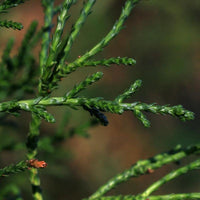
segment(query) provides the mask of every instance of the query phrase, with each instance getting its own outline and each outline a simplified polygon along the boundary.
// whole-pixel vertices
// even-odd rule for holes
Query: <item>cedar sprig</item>
[[[194,119],[194,113],[185,109],[180,105],[174,106],[162,106],[154,104],[149,104],[137,102],[131,103],[118,103],[114,101],[111,101],[105,100],[101,98],[93,98],[89,99],[85,98],[78,98],[72,103],[71,99],[69,101],[76,106],[85,106],[89,108],[95,108],[103,112],[109,112],[118,114],[122,114],[125,111],[132,111],[137,118],[142,122],[145,127],[149,127],[150,123],[146,117],[142,112],[144,111],[153,113],[165,115],[166,114],[171,115],[178,118],[183,121],[192,120]],[[66,100],[66,102],[64,104],[68,102]]]
[[[148,174],[150,171],[155,170],[167,164],[178,161],[190,155],[194,154],[199,153],[200,149],[200,144],[196,144],[188,147],[187,148],[183,148],[179,145],[172,150],[168,152],[160,154],[146,160],[140,160],[129,169],[128,169],[114,177],[109,180],[106,184],[102,186],[93,194],[87,199],[91,200],[98,199],[114,188],[118,185],[128,180],[133,177],[137,177],[146,174]]]
[[[187,173],[192,170],[195,170],[200,169],[200,159],[198,159],[182,167],[172,171],[157,181],[155,182],[144,191],[140,196],[144,197],[148,197],[151,194],[157,190],[163,185],[176,178]]]
[[[52,25],[52,21],[54,14],[54,1],[52,0],[42,0],[42,4],[44,12],[44,17],[45,15],[44,22],[44,27],[43,29],[44,31],[42,35],[42,39],[41,46],[39,63],[40,69],[40,78],[38,88],[39,94],[44,96],[48,93],[48,89],[46,89],[46,84],[48,84],[43,82],[45,81],[42,81],[45,71],[46,66],[45,66],[48,56],[49,47],[50,41],[50,36]]]
[[[45,85],[45,84],[50,77],[52,72],[51,68],[57,63],[56,58],[58,53],[57,53],[62,41],[61,38],[64,28],[66,22],[69,17],[69,14],[68,14],[70,7],[77,1],[71,0],[65,0],[63,4],[60,12],[57,18],[57,25],[55,31],[53,35],[51,44],[50,45],[48,57],[44,68],[41,76],[42,78],[40,83]],[[44,85],[43,87],[45,87]]]
[[[69,14],[68,14],[70,7],[76,2],[73,0],[65,0],[62,6],[60,13],[57,18],[57,25],[55,31],[53,35],[52,41],[50,47],[50,49],[47,62],[46,65],[46,74],[48,70],[48,68],[53,66],[54,62],[56,62],[55,58],[56,58],[57,53],[59,46],[60,48],[61,42],[61,38],[66,21],[69,17]],[[45,73],[43,79],[44,77],[44,80],[46,75],[48,77]]]
[[[102,73],[98,72],[87,78],[75,87],[63,97],[49,97],[48,95],[57,85],[61,78],[74,71],[79,67],[86,66],[95,66],[100,65],[109,66],[113,64],[135,65],[135,61],[130,58],[116,58],[104,59],[99,61],[91,60],[91,58],[103,49],[119,32],[123,28],[123,24],[130,13],[132,9],[139,0],[127,0],[118,21],[114,25],[111,31],[96,45],[90,50],[74,61],[68,64],[66,62],[68,55],[76,37],[90,12],[96,0],[89,0],[86,2],[79,18],[73,27],[70,34],[61,41],[62,32],[66,21],[68,17],[68,9],[75,2],[70,0],[64,2],[65,7],[60,12],[58,19],[58,25],[53,36],[53,40],[49,48],[52,23],[52,18],[55,13],[55,9],[53,6],[53,0],[42,0],[45,16],[44,30],[42,40],[42,46],[40,56],[41,79],[39,87],[39,95],[44,97],[33,99],[0,103],[0,112],[18,113],[21,109],[32,113],[32,120],[30,124],[30,130],[26,144],[28,152],[27,157],[33,161],[32,164],[38,162],[34,159],[38,152],[37,148],[39,137],[39,128],[41,123],[41,119],[45,119],[49,122],[55,122],[54,117],[46,111],[46,106],[61,105],[65,105],[71,107],[81,107],[88,111],[97,118],[105,125],[109,122],[102,112],[108,112],[120,114],[126,111],[132,111],[137,118],[147,127],[151,125],[143,112],[151,112],[157,114],[168,114],[179,118],[184,121],[194,119],[194,114],[180,106],[170,106],[166,105],[162,106],[155,104],[150,104],[138,102],[128,103],[123,102],[137,91],[141,85],[141,81],[137,80],[131,87],[120,95],[113,101],[106,100],[100,97],[92,98],[77,97],[78,93],[102,77]],[[183,150],[179,148],[168,154],[161,154],[150,159],[137,162],[132,168],[121,174],[115,177],[107,184],[90,197],[90,199],[97,198],[101,198],[108,191],[120,183],[126,181],[130,178],[148,173],[152,170],[156,169],[167,163],[177,161],[191,153],[199,152],[199,144],[193,148]],[[21,50],[15,60],[19,68],[23,64],[27,66],[25,76],[21,83],[28,83],[28,78],[33,79],[30,70],[35,60],[29,54],[30,41],[36,30],[36,26],[34,25],[29,30],[22,44]],[[42,199],[40,185],[40,181],[37,169],[30,169],[30,179],[33,189],[33,195],[35,199]],[[8,44],[8,51],[2,63],[9,67],[9,54],[10,50]],[[151,191],[147,196],[145,192],[145,198],[152,192],[151,187],[155,188],[154,185],[147,189]],[[4,2],[23,2],[19,0],[14,1],[8,0]],[[159,186],[164,183],[161,179],[157,184]],[[175,173],[176,177],[182,173]],[[139,199],[143,196],[134,196]],[[12,67],[10,67],[10,71],[13,72]],[[200,161],[195,161],[199,164]],[[115,198],[122,198],[118,196]],[[7,71],[3,69],[5,73]]]
[[[55,121],[55,119],[51,114],[46,111],[45,107],[41,105],[37,105],[37,104],[33,106],[31,106],[27,104],[23,104],[19,107],[23,110],[31,112],[33,114],[34,114],[41,119],[45,119],[47,122],[54,123]]]
[[[45,64],[47,60],[50,41],[50,34],[52,26],[52,20],[54,13],[54,0],[41,0],[42,3],[44,11],[44,26],[42,30],[42,38],[40,54],[39,60],[40,72],[41,75],[40,80],[38,87],[39,95],[41,95],[45,93],[41,87],[41,78],[43,74],[45,68]],[[39,107],[30,106],[29,108],[31,108],[35,109],[35,112],[32,112],[32,117],[29,129],[30,129],[27,139],[26,145],[28,153],[27,154],[28,159],[35,159],[36,156],[38,152],[38,149],[37,149],[40,132],[41,117],[42,118],[44,118],[50,121],[53,119],[52,115],[48,114],[45,109],[41,108],[42,109],[38,109]],[[30,182],[32,186],[32,190],[33,198],[36,199],[43,199],[42,192],[40,185],[40,178],[37,169],[31,169],[30,172],[29,176]],[[36,104],[38,104],[38,97],[35,103]]]
[[[29,161],[30,160],[35,159],[36,156],[38,152],[37,148],[38,144],[39,136],[40,132],[39,130],[41,122],[40,118],[36,115],[34,113],[30,116],[32,116],[32,119],[29,126],[29,132],[27,138],[26,144],[27,150],[28,151],[26,155]],[[31,168],[29,171],[29,177],[32,188],[34,188],[32,191],[33,198],[36,199],[43,199],[40,184],[40,178],[38,172],[39,171],[35,168]]]
[[[130,0],[126,1],[124,8],[123,8],[120,16],[109,33],[96,45],[90,50],[80,57],[71,63],[67,64],[65,64],[65,62],[74,40],[78,34],[80,30],[82,24],[85,20],[87,16],[90,12],[90,10],[94,2],[94,0],[88,0],[88,1],[85,5],[78,20],[75,24],[71,32],[70,36],[63,40],[60,51],[58,57],[57,57],[60,63],[55,63],[54,69],[52,74],[47,83],[44,82],[40,84],[40,86],[44,91],[48,91],[50,92],[57,87],[57,84],[60,80],[60,78],[65,76],[69,73],[76,70],[77,66],[81,66],[84,62],[88,60],[99,52],[103,50],[104,47],[108,45],[108,44],[119,32],[122,28],[125,21],[129,15],[132,9],[139,0]]]
[[[50,113],[49,114],[43,106],[35,106],[33,107],[29,107],[29,110],[27,111],[31,111],[30,112],[35,114],[36,115],[41,119],[45,119],[47,122],[54,123],[55,121],[55,119]]]
[[[64,6],[66,4],[68,0],[63,1],[61,4],[60,4],[55,7],[54,10],[54,15],[55,15],[59,13],[60,13]],[[73,0],[73,4],[75,4],[77,1],[78,0]]]
[[[25,2],[26,1],[28,0],[4,0],[0,5],[0,11],[9,9],[13,7],[15,7]]]
[[[96,1],[97,0],[87,0],[89,1],[85,2],[80,14],[80,15],[75,24],[73,25],[69,36],[66,36],[63,41],[62,44],[58,57],[58,58],[60,65],[59,64],[58,69],[62,68],[63,67],[62,65],[64,64],[74,42],[80,31],[80,30],[85,22],[88,16],[91,12],[91,10],[94,5]]]
[[[19,102],[15,101],[9,101],[11,102],[7,102],[1,103],[0,113],[1,112],[7,112],[13,114],[18,113],[19,109],[26,111],[28,111],[42,119],[44,119],[48,122],[54,123],[55,121],[54,117],[49,113],[46,111],[45,107],[41,105],[37,105],[36,103],[32,104],[33,105],[25,103],[19,104]]]
[[[64,37],[63,41],[59,44],[62,31],[63,30],[59,30],[55,31],[55,35],[53,35],[53,44],[55,47],[59,45],[61,47],[58,49],[56,49],[56,52],[50,49],[51,54],[49,58],[46,63],[47,68],[52,68],[54,69],[50,71],[43,69],[41,76],[41,82],[39,88],[40,92],[42,90],[47,93],[47,91],[51,92],[52,90],[56,88],[57,82],[60,81],[60,77],[56,75],[63,66],[62,65],[64,64],[70,50],[74,41],[77,36],[87,17],[90,13],[93,6],[96,1],[97,0],[88,0],[84,5],[84,6],[79,17],[76,22],[73,26],[71,30],[71,32],[69,36]],[[67,12],[63,8],[63,12],[60,13],[59,17],[66,20],[67,18]],[[70,4],[66,2],[67,11],[69,9],[72,4],[76,2],[76,1],[69,0]],[[64,28],[65,23],[61,22],[60,21],[60,25]]]
[[[0,5],[0,14],[2,13],[6,13],[7,11],[7,9],[18,6],[19,4],[24,3],[25,0],[4,0]],[[15,30],[20,30],[24,27],[23,26],[21,23],[12,21],[13,20],[2,20],[4,21],[0,21],[0,27],[11,28]]]
[[[69,72],[70,71],[74,71],[76,68],[76,66],[80,66],[81,63],[88,60],[99,52],[103,50],[104,47],[108,45],[111,40],[118,34],[123,27],[123,25],[128,16],[130,15],[131,11],[136,4],[137,2],[138,4],[139,0],[129,0],[125,2],[125,5],[118,20],[116,22],[110,32],[96,45],[90,50],[80,57],[73,62],[68,64],[68,65],[63,66],[59,72],[59,76],[63,76]]]
[[[171,193],[173,194],[161,195],[156,195],[148,196],[148,198],[144,197],[142,197],[139,195],[126,195],[108,196],[104,196],[97,198],[91,200],[195,200],[200,199],[200,193],[187,193],[177,194]],[[89,200],[87,199],[82,199],[85,200]]]
[[[115,101],[119,103],[123,102],[124,100],[128,98],[136,92],[142,85],[142,80],[136,80],[130,87],[130,88],[116,98]]]
[[[13,111],[24,110],[32,112],[34,111],[33,108],[35,109],[37,115],[47,120],[47,121],[54,122],[53,117],[45,111],[37,106],[44,106],[44,107],[52,105],[66,105],[71,107],[75,107],[80,106],[84,108],[90,109],[91,111],[96,109],[102,112],[109,112],[119,114],[121,114],[126,111],[132,111],[137,118],[142,122],[145,127],[150,127],[150,122],[142,112],[150,112],[156,114],[160,114],[164,115],[167,114],[178,118],[183,121],[191,120],[194,119],[194,113],[185,109],[180,105],[173,106],[152,104],[143,103],[139,102],[127,103],[121,102],[127,98],[137,90],[141,85],[141,80],[137,80],[129,89],[117,97],[114,101],[104,100],[102,97],[90,98],[79,97],[75,98],[69,98],[66,94],[64,97],[60,97],[42,98],[37,104],[35,99],[28,100],[24,100],[16,102],[5,102],[0,105],[0,111],[4,112],[8,111],[12,112]],[[99,79],[102,75],[101,73],[97,73],[82,82],[73,89],[69,92],[69,96],[73,97],[75,95],[87,86],[94,82],[94,81]],[[93,112],[94,116],[100,116],[96,118],[100,118],[104,119],[103,115],[97,112]]]
[[[4,176],[8,176],[8,175],[17,173],[25,171],[27,168],[28,170],[28,166],[26,161],[20,161],[20,162],[16,164],[12,164],[3,168],[4,169],[0,169],[0,177]]]
[[[0,21],[0,27],[12,28],[12,29],[16,30],[20,30],[24,27],[23,26],[21,23],[12,21],[10,20],[11,21],[3,20],[5,21]]]
[[[44,66],[47,60],[48,55],[48,51],[50,42],[50,34],[52,26],[53,11],[54,7],[54,0],[42,0],[42,4],[45,16],[44,23],[44,28],[45,32],[43,32],[42,37],[41,49],[40,54],[40,62],[41,74],[41,78],[43,75],[43,71],[45,67],[46,66]]]
[[[63,96],[67,99],[74,98],[75,98],[77,94],[83,90],[90,85],[96,82],[102,78],[103,74],[102,72],[97,72],[92,75],[86,78],[85,80],[78,84],[74,86],[75,87]]]
[[[149,127],[150,125],[150,123],[146,117],[141,111],[143,111],[150,112],[155,114],[170,115],[178,118],[183,121],[192,120],[194,119],[194,113],[183,108],[182,105],[171,106],[165,105],[161,106],[154,103],[155,104],[138,103],[133,109],[134,115],[142,122],[145,127]]]
[[[98,66],[100,65],[109,67],[111,64],[124,65],[135,65],[136,63],[136,61],[132,58],[125,57],[119,58],[121,57],[115,57],[117,58],[112,58],[99,60],[95,61],[97,60],[89,60],[82,63],[78,63],[77,65],[72,68],[68,69],[71,71],[65,71],[66,74],[68,74],[74,71],[78,68],[81,67],[94,66]],[[53,81],[48,84],[48,88],[51,88],[50,92],[58,86],[54,85],[54,83]],[[54,78],[58,79],[56,78],[59,78],[55,76]],[[43,84],[43,90],[45,86]],[[54,71],[53,74],[55,75]],[[48,72],[51,73],[53,72]],[[60,79],[61,81],[61,78]],[[47,88],[46,89],[47,91]]]
[[[124,57],[120,58],[122,57],[113,57],[113,58],[98,60],[89,60],[82,63],[79,63],[79,66],[76,66],[74,69],[78,67],[91,66],[105,66],[109,67],[111,64],[124,65],[135,65],[136,63],[136,61],[132,58]],[[73,71],[72,69],[71,73]]]
[[[37,156],[38,151],[37,146],[38,148],[38,143],[39,139],[40,131],[41,120],[39,116],[33,113],[31,114],[32,118],[29,127],[29,131],[26,143],[27,151],[28,151],[26,155],[29,161],[30,160],[35,160],[36,154]],[[29,177],[32,188],[32,191],[33,199],[43,199],[42,192],[40,185],[40,179],[37,168],[31,168],[29,171]],[[38,103],[39,99],[39,97],[37,100]]]

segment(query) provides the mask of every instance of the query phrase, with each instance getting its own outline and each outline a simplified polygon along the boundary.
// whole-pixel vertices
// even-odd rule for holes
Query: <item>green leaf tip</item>
[[[35,108],[31,108],[30,111],[31,111],[37,115],[39,117],[46,120],[46,121],[51,123],[55,123],[55,118],[52,116],[54,115],[52,115],[45,110],[43,109],[45,108],[41,108],[33,107]]]
[[[150,122],[142,112],[138,110],[134,110],[133,112],[137,119],[147,128],[148,128],[152,125],[151,124]]]
[[[135,81],[130,87],[130,88],[116,98],[115,101],[119,103],[124,102],[122,101],[128,98],[132,95],[137,92],[137,91],[142,85],[142,80],[139,80],[139,79]]]
[[[194,113],[182,107],[182,105],[171,106],[165,105],[161,106],[154,103],[154,104],[139,103],[139,104],[135,106],[135,109],[138,110],[142,111],[151,112],[156,114],[160,114],[164,115],[167,114],[178,118],[183,121],[193,120],[194,118]]]
[[[195,117],[193,112],[189,111],[185,109],[184,109],[182,105],[176,105],[178,106],[173,106],[173,112],[174,116],[175,116],[179,117],[182,121],[193,120],[194,120]]]

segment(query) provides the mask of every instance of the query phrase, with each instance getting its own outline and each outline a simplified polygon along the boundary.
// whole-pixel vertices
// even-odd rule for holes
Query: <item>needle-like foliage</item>
[[[101,96],[93,97],[81,96],[80,92],[87,89],[91,85],[103,78],[103,72],[97,72],[88,76],[82,81],[77,81],[77,84],[70,90],[66,89],[65,93],[57,97],[51,96],[52,92],[57,89],[62,78],[66,77],[80,68],[89,67],[111,67],[111,65],[115,65],[136,66],[136,61],[130,57],[113,57],[109,58],[95,59],[94,56],[103,50],[119,33],[122,29],[126,20],[139,0],[126,0],[119,17],[109,32],[96,44],[76,59],[69,62],[68,59],[71,49],[83,26],[91,13],[96,0],[88,0],[84,1],[83,7],[77,20],[73,25],[69,34],[63,35],[64,28],[70,15],[69,14],[70,8],[78,1],[74,0],[65,0],[58,6],[54,6],[54,0],[42,0],[41,3],[43,7],[44,17],[44,24],[42,28],[37,31],[37,22],[33,21],[29,27],[24,37],[16,55],[11,56],[11,52],[14,44],[14,38],[8,41],[3,53],[0,65],[0,117],[2,125],[5,117],[10,114],[20,116],[20,111],[25,111],[31,113],[31,119],[26,143],[19,143],[14,140],[10,140],[6,143],[0,143],[0,151],[26,149],[26,158],[17,164],[12,164],[0,169],[0,178],[13,174],[28,170],[30,183],[32,187],[32,195],[34,200],[41,200],[43,199],[38,168],[44,168],[48,165],[43,161],[38,161],[36,158],[40,150],[49,153],[56,152],[59,148],[54,147],[61,142],[70,138],[76,134],[83,137],[89,136],[86,129],[97,124],[99,120],[103,126],[107,126],[109,122],[109,118],[105,117],[106,113],[122,114],[126,111],[132,112],[137,119],[146,127],[150,127],[150,120],[146,117],[145,113],[168,115],[175,117],[183,121],[194,120],[194,113],[186,109],[181,105],[160,105],[157,103],[151,103],[132,100],[135,93],[142,87],[142,80],[137,80],[127,89],[117,96],[112,100],[107,100]],[[164,200],[169,199],[173,200],[184,199],[200,199],[200,193],[186,193],[180,194],[158,195],[152,196],[151,194],[162,186],[163,184],[172,180],[183,174],[200,167],[200,160],[198,159],[171,172],[147,188],[143,193],[135,195],[129,195],[103,196],[108,192],[118,185],[129,180],[131,178],[151,173],[164,165],[175,162],[190,155],[197,155],[200,151],[200,145],[198,144],[183,149],[179,146],[167,153],[161,153],[149,159],[139,161],[130,168],[112,178],[87,199],[92,200]],[[50,135],[40,138],[40,126],[43,119],[53,124],[56,120],[55,117],[47,111],[49,106],[58,106],[69,107],[75,109],[81,108],[95,118],[89,122],[69,129],[65,132],[65,127],[70,118],[68,112],[63,117],[63,119],[57,131],[54,135]],[[0,14],[25,2],[25,0],[4,0],[0,5]],[[19,30],[23,28],[22,24],[13,21],[1,20],[0,27],[12,28]],[[39,54],[39,63],[32,52],[41,38],[41,48]],[[52,19],[57,14],[57,21],[54,31],[52,31],[53,24]],[[26,93],[32,93],[33,97],[25,100]],[[35,93],[35,87],[37,87],[37,96]]]
[[[25,2],[25,0],[4,0],[4,2],[3,0],[1,4],[0,2],[0,14],[2,13],[6,13],[8,9],[15,7]],[[2,20],[1,22],[0,20],[0,27],[2,27],[11,28],[15,30],[18,29],[16,30],[20,30],[24,27],[23,26],[21,23],[12,21],[10,20],[11,21],[6,20]]]

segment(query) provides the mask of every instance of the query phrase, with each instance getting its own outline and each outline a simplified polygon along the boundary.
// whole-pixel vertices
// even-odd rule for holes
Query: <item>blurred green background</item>
[[[144,159],[172,148],[177,144],[188,145],[200,141],[199,127],[200,121],[199,117],[200,83],[200,26],[199,22],[200,14],[200,0],[186,1],[178,0],[174,1],[146,0],[138,4],[126,22],[125,27],[103,52],[99,53],[97,58],[122,57],[126,56],[135,58],[138,64],[134,67],[120,66],[89,68],[82,68],[71,74],[61,83],[59,89],[52,94],[56,96],[62,95],[76,83],[84,79],[87,75],[100,70],[104,72],[104,77],[101,81],[85,90],[82,95],[90,97],[102,96],[106,99],[113,99],[137,79],[143,79],[143,87],[128,101],[142,101],[142,102],[174,105],[181,104],[187,109],[195,112],[196,120],[184,123],[175,118],[150,114],[148,116],[152,124],[151,128],[144,128],[131,113],[125,113],[121,116],[106,113],[110,124],[106,127],[99,125],[88,130],[90,137],[84,138],[76,135],[61,144],[62,149],[55,152],[44,153],[40,152],[38,158],[47,162],[48,166],[45,170],[41,170],[41,182],[45,199],[57,199],[61,200],[68,199],[80,199],[88,196],[113,176],[128,168],[139,159]],[[98,0],[92,12],[73,46],[69,59],[69,62],[91,48],[109,31],[120,13],[125,1],[119,0]],[[9,19],[14,19],[23,23],[25,30],[17,31],[1,29],[0,34],[1,53],[9,38],[14,37],[16,42],[13,55],[19,46],[24,34],[32,20],[38,20],[40,28],[43,23],[43,15],[40,0],[30,1],[12,10],[3,17]],[[87,122],[92,118],[89,114],[81,109],[77,111],[63,107],[48,109],[54,115],[57,121],[54,125],[43,122],[41,129],[41,136],[53,135],[66,112],[70,113],[69,125],[64,130],[68,131],[70,127],[81,125]],[[151,183],[178,166],[171,164],[149,175],[129,181],[113,190],[110,194],[134,194],[142,191]],[[200,185],[199,172],[192,172],[167,184],[159,190],[157,194],[192,192],[198,191],[198,185]],[[9,127],[1,127],[1,141],[8,137],[13,137],[25,143],[30,117],[29,113],[22,113],[21,117],[16,120],[13,116],[11,120],[17,124],[18,135]],[[28,175],[21,173],[1,180],[0,187],[12,183],[19,186],[25,199],[31,199],[31,189],[28,183]],[[11,152],[6,150],[0,157],[1,166],[24,159],[24,151]],[[71,10],[71,16],[66,26],[65,35],[69,32],[72,24],[78,17],[82,4],[81,0]],[[38,58],[39,45],[33,54]],[[62,1],[54,1],[58,4]],[[56,24],[56,16],[53,23]],[[188,162],[183,160],[182,164]]]

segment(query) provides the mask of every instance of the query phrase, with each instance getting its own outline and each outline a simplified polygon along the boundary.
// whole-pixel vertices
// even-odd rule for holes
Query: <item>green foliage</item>
[[[0,197],[1,199],[6,198],[12,198],[18,200],[23,200],[20,190],[16,185],[10,184],[8,186],[4,187],[2,193],[1,191]]]
[[[4,167],[6,168],[0,169],[0,176],[7,176],[11,174],[18,173],[26,170],[27,168],[28,170],[28,166],[26,161],[22,161],[16,164],[17,165],[12,164],[9,166]]]
[[[91,12],[96,0],[89,0],[85,1],[79,17],[71,29],[70,33],[63,36],[63,31],[68,18],[71,6],[75,4],[77,0],[64,0],[62,4],[55,7],[53,0],[41,0],[44,13],[44,25],[37,33],[37,22],[33,21],[26,33],[17,54],[13,57],[9,56],[14,44],[13,38],[9,40],[2,55],[2,60],[0,64],[0,98],[2,102],[0,104],[1,120],[8,114],[19,116],[20,111],[26,111],[30,113],[32,118],[30,124],[26,144],[26,157],[28,162],[24,160],[15,165],[10,165],[0,170],[0,176],[5,176],[24,171],[30,167],[29,172],[29,179],[32,186],[32,191],[33,199],[38,200],[43,199],[38,170],[36,157],[39,156],[37,151],[42,150],[48,153],[56,152],[55,144],[59,144],[75,135],[85,137],[89,136],[86,129],[97,124],[97,119],[104,126],[108,125],[108,120],[104,113],[105,112],[120,114],[130,110],[140,122],[146,127],[150,127],[150,122],[144,114],[148,112],[154,114],[169,115],[185,121],[194,119],[194,113],[185,109],[180,105],[171,106],[167,105],[159,105],[155,103],[146,103],[138,101],[128,103],[124,102],[138,91],[142,84],[142,80],[136,80],[129,88],[119,95],[113,100],[107,100],[102,97],[96,97],[92,98],[80,96],[80,92],[84,90],[90,85],[96,82],[102,78],[103,72],[96,72],[75,86],[63,96],[55,97],[51,96],[52,91],[58,88],[58,85],[62,78],[72,73],[81,67],[94,66],[104,66],[109,67],[113,64],[120,65],[128,65],[132,66],[137,63],[133,58],[123,57],[116,57],[105,59],[95,60],[93,57],[104,49],[109,43],[121,30],[125,21],[139,0],[126,0],[125,4],[119,17],[109,32],[92,48],[73,61],[69,62],[68,57],[74,42],[87,18]],[[118,185],[132,178],[147,174],[165,165],[179,160],[190,155],[200,153],[200,146],[198,144],[184,149],[179,146],[167,153],[159,154],[149,159],[139,161],[130,168],[119,174],[113,178],[91,195],[88,199],[93,200],[105,200],[110,199],[125,200],[145,200],[150,199],[154,200],[163,199],[200,199],[200,194],[198,193],[159,195],[151,196],[151,193],[160,188],[163,184],[172,180],[183,174],[200,167],[200,161],[199,159],[175,170],[171,172],[150,186],[142,194],[124,196],[120,195],[114,196],[103,196],[109,191]],[[69,120],[68,112],[64,117],[57,132],[52,136],[48,135],[40,139],[40,132],[41,118],[51,123],[55,122],[54,116],[47,112],[47,106],[63,106],[75,109],[81,108],[89,113],[96,118],[94,120],[69,129],[66,133],[64,129]],[[24,2],[19,0],[14,1],[6,0],[1,3],[0,8],[1,13]],[[0,21],[0,26],[19,30],[23,27],[20,23],[9,21]],[[39,65],[31,52],[41,38],[41,47],[39,59]],[[34,94],[34,87],[38,86],[38,94],[32,98],[24,100],[26,94],[30,93]],[[11,145],[7,145],[0,147],[1,151],[9,147],[12,151],[17,149],[17,145],[12,141]],[[55,14],[58,14],[57,19],[57,24],[53,33],[52,29],[52,20]],[[31,161],[36,162],[34,165],[30,164]],[[23,148],[25,145],[19,145]],[[18,73],[19,77],[15,78]],[[11,97],[10,101],[6,100]]]
[[[14,7],[19,6],[17,5],[21,4],[25,2],[25,0],[5,0],[1,3],[0,8],[0,10],[4,10]]]
[[[10,8],[18,6],[20,4],[24,3],[25,0],[4,0],[0,5],[0,14],[3,13],[7,12],[7,9],[11,9]],[[17,22],[10,21],[4,20],[5,21],[0,21],[0,27],[2,27],[11,28],[15,30],[15,29],[20,30],[24,27],[23,26],[21,23]]]
[[[124,65],[132,65],[136,64],[136,61],[134,59],[125,57],[124,58],[116,57],[118,58],[114,58],[99,60],[100,61],[90,60],[86,61],[80,64],[79,67],[88,66],[96,66],[101,65],[109,67],[111,64],[115,64],[119,65],[123,64]]]
[[[98,72],[94,74],[89,77],[88,77],[83,81],[77,85],[69,92],[64,96],[66,99],[66,100],[76,96],[79,92],[83,90],[88,86],[92,84],[102,78],[103,74],[102,72]]]
[[[198,199],[200,198],[200,194],[198,193],[193,193],[189,194],[177,194],[163,195],[149,196],[148,198],[139,196],[128,195],[108,196],[98,198],[95,198],[95,200],[148,200],[146,199],[151,200],[177,200]]]
[[[126,170],[120,174],[108,181],[105,185],[101,187],[92,195],[91,195],[89,199],[97,199],[115,187],[119,184],[124,182],[128,180],[133,177],[137,177],[146,174],[151,173],[153,169],[154,170],[160,167],[169,163],[178,161],[183,158],[192,154],[199,153],[200,147],[199,145],[196,145],[190,146],[184,149],[179,145],[172,150],[166,153],[159,154],[153,157],[146,160],[143,160],[139,161],[135,164],[129,169]],[[186,171],[190,169],[190,167],[186,167]],[[197,159],[197,164],[199,164],[199,162]],[[185,169],[185,167],[183,171],[184,173]],[[144,198],[147,198],[148,194],[147,196]],[[171,174],[175,175],[174,173]]]
[[[15,29],[20,30],[23,28],[22,24],[17,22],[10,21],[4,20],[5,21],[0,21],[0,27],[2,27],[11,28],[15,30]]]

